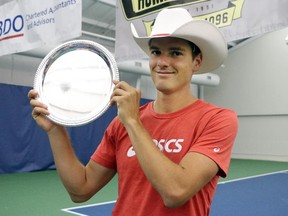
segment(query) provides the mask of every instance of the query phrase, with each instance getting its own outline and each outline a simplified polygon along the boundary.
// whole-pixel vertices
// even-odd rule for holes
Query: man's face
[[[201,56],[196,57],[193,61],[191,48],[188,43],[188,42],[182,39],[175,38],[171,38],[167,37],[167,38],[152,39],[150,43],[150,59],[149,64],[150,66],[151,76],[156,87],[160,91],[164,93],[172,93],[179,90],[184,89],[190,88],[190,84],[193,72],[198,71],[201,63]]]

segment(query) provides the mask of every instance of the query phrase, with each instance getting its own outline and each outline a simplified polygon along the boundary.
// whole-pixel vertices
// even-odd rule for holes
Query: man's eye
[[[151,54],[154,55],[160,55],[162,53],[158,50],[151,50]]]
[[[179,56],[183,54],[179,51],[172,51],[171,54],[173,56]]]

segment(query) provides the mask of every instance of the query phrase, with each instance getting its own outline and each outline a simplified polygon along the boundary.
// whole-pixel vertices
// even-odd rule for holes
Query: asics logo
[[[159,141],[155,139],[153,139],[154,144],[161,150],[159,151],[170,153],[177,153],[181,152],[182,148],[182,144],[184,141],[184,139],[172,139],[168,140],[164,139],[160,139]],[[128,150],[127,152],[127,156],[130,157],[132,157],[136,155],[136,154],[134,150],[132,145]]]
[[[153,141],[155,144],[160,150],[161,151],[165,151],[169,153],[178,153],[182,150],[182,146],[181,143],[185,142],[184,141],[184,139],[171,139],[169,140],[161,139],[158,141],[155,139],[153,139]]]
[[[128,157],[132,157],[136,155],[135,150],[134,152],[133,146],[132,146],[128,149],[127,154]]]

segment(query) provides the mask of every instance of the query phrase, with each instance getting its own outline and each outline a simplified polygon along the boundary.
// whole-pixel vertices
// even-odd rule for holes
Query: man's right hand
[[[33,118],[40,127],[48,133],[49,132],[54,128],[56,127],[56,124],[49,120],[49,119],[45,116],[50,114],[48,110],[48,106],[44,104],[37,99],[38,97],[38,92],[35,90],[33,89],[29,91],[28,95],[29,101],[30,99],[30,104],[32,108],[32,116]]]

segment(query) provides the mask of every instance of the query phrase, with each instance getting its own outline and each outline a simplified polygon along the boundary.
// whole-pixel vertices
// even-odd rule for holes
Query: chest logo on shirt
[[[159,151],[170,153],[177,153],[181,152],[182,148],[182,144],[184,141],[184,139],[172,139],[168,140],[164,139],[160,139],[159,141],[155,139],[153,139],[154,144],[161,150]],[[132,145],[128,150],[127,152],[127,156],[130,157],[132,157],[136,155],[136,154],[134,150]]]

